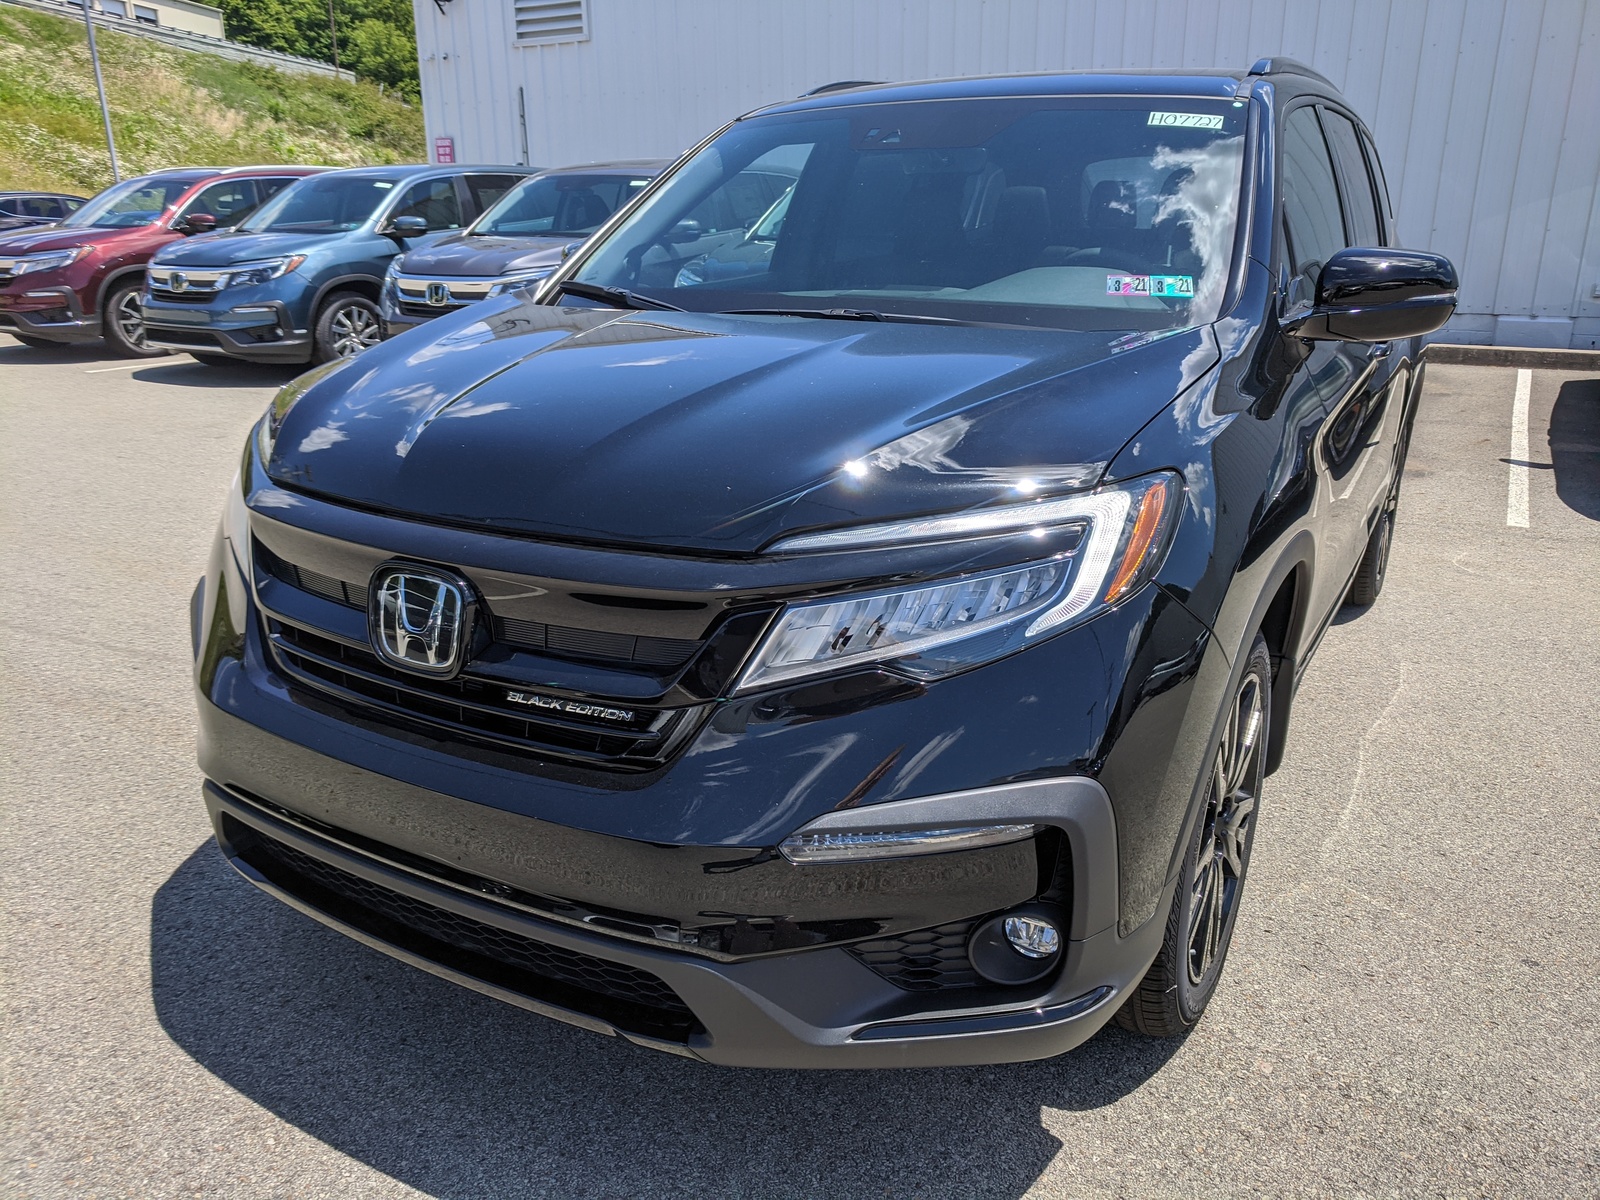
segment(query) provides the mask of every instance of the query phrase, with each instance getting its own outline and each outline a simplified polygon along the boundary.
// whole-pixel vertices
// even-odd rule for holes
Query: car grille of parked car
[[[204,303],[208,302],[221,290],[226,281],[226,271],[185,271],[178,268],[147,268],[147,282],[152,296],[163,301]]]
[[[408,316],[429,318],[445,314],[487,297],[495,281],[488,279],[431,279],[401,275],[395,279],[400,311]]]
[[[273,884],[332,917],[406,951],[464,974],[561,1008],[595,1017],[624,1031],[682,1043],[702,1028],[689,1008],[665,981],[645,970],[532,938],[424,901],[342,869],[224,815],[224,833],[238,857]]]
[[[956,922],[853,945],[848,949],[859,961],[896,986],[909,991],[930,991],[981,986],[985,982],[972,967],[967,954],[967,942],[977,919]]]
[[[370,648],[268,613],[265,620],[267,639],[277,665],[294,680],[393,721],[420,722],[458,737],[619,770],[644,770],[660,765],[683,743],[705,713],[704,706],[663,707],[626,701],[575,712],[531,677],[524,682],[498,673],[493,677],[466,672],[450,679],[428,678],[391,667]],[[502,621],[491,616],[491,632],[501,645],[602,664],[648,670],[682,664],[700,643],[685,639],[646,638],[517,621]],[[324,599],[355,608],[365,608],[366,587],[292,565],[256,542],[255,561],[263,573]]]

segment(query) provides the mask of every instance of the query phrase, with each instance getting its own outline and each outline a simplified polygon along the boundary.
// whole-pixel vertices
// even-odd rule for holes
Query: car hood
[[[456,235],[425,247],[409,251],[402,261],[401,270],[409,274],[426,274],[442,276],[490,276],[559,265],[564,247],[584,240],[570,236],[554,237],[513,237]]]
[[[243,262],[267,259],[302,253],[336,235],[297,233],[250,233],[223,231],[190,237],[162,249],[154,261],[162,265],[182,265],[195,268],[228,266]]]
[[[131,235],[136,237],[151,232],[150,226],[117,229],[63,228],[52,225],[46,227],[11,231],[0,233],[0,255],[40,253],[59,249],[127,240]]]
[[[1114,333],[553,307],[511,295],[436,320],[426,341],[410,336],[377,346],[304,388],[283,416],[267,472],[279,484],[397,514],[560,539],[749,554],[787,531],[945,510],[1090,487],[1133,435],[1219,358],[1209,326],[1133,342]]]

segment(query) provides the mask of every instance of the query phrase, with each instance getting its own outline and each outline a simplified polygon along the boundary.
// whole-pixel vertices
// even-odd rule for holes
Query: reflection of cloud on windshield
[[[300,453],[309,453],[328,448],[347,439],[347,434],[342,431],[343,421],[331,421],[313,430],[302,440],[298,448]]]
[[[1181,150],[1159,147],[1151,160],[1155,169],[1183,172],[1174,192],[1161,196],[1154,220],[1176,219],[1188,224],[1191,244],[1200,264],[1195,288],[1194,311],[1217,311],[1232,258],[1243,144],[1242,135],[1218,140],[1201,149]]]

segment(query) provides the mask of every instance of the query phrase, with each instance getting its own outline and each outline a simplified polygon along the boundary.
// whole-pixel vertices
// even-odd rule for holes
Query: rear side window
[[[1332,254],[1346,245],[1334,171],[1314,109],[1308,106],[1293,110],[1286,119],[1281,159],[1282,208],[1292,276],[1303,278],[1308,284],[1301,294],[1310,299],[1323,265]]]
[[[428,232],[460,228],[462,224],[459,202],[453,177],[419,181],[407,188],[390,215],[391,219],[408,216],[422,217],[426,222]]]
[[[1325,131],[1342,177],[1346,230],[1350,245],[1367,247],[1380,246],[1383,242],[1375,195],[1355,125],[1344,115],[1324,109],[1321,113]]]
[[[465,176],[465,181],[472,198],[475,211],[480,214],[486,211],[512,187],[521,180],[520,176],[497,174],[477,174]]]

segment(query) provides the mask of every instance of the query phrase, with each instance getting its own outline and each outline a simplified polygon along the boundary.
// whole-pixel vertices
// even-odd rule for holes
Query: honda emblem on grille
[[[186,273],[174,271],[169,274],[168,288],[175,293],[181,293],[186,291],[188,287],[188,279]]]
[[[471,588],[465,579],[450,573],[406,563],[383,564],[374,572],[369,591],[369,640],[382,660],[402,669],[431,676],[448,677],[458,673],[470,649],[476,606]]]
[[[427,283],[426,296],[428,304],[432,306],[443,306],[450,302],[451,296],[448,284],[437,281]]]

